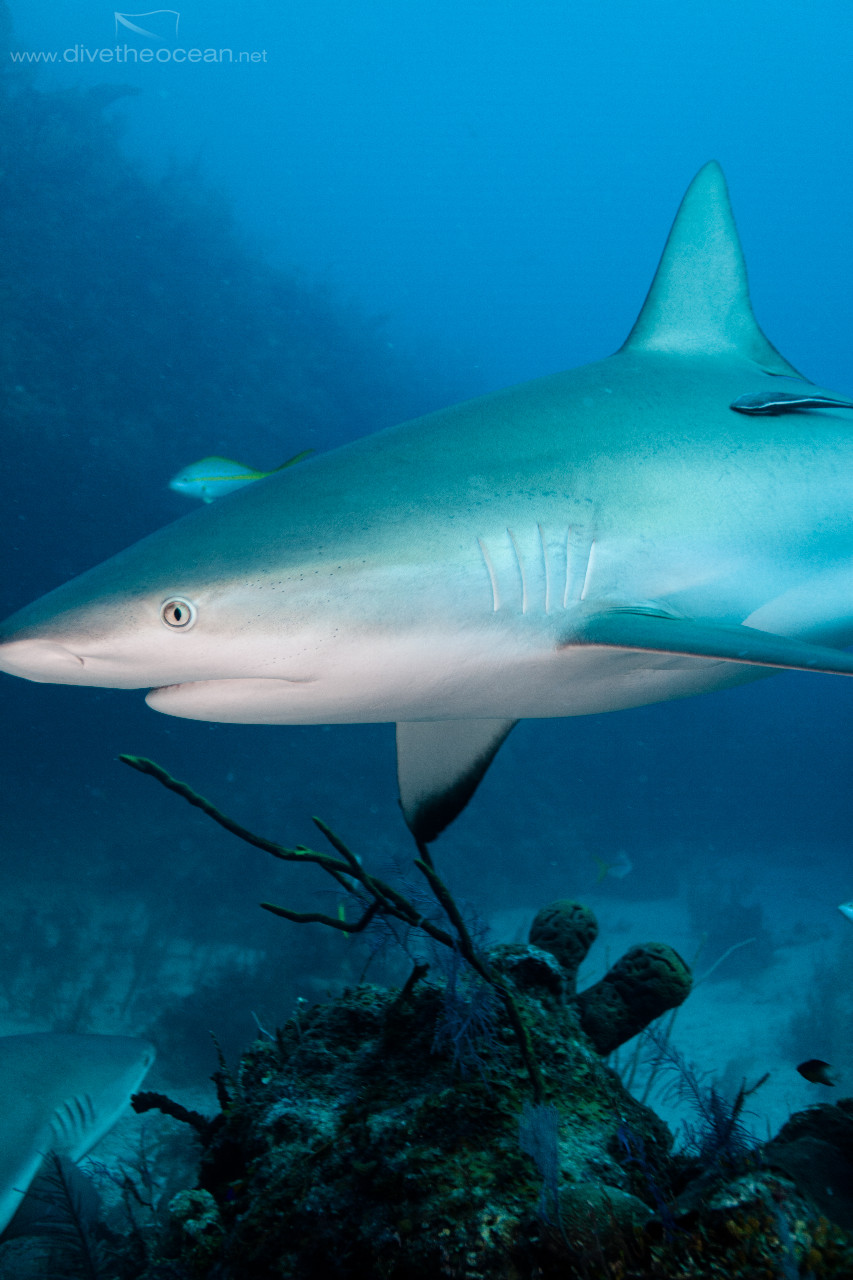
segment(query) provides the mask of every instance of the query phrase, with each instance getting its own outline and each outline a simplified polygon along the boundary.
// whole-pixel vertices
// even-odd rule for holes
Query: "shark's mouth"
[[[223,689],[245,686],[299,685],[316,683],[319,677],[313,676],[296,677],[276,676],[272,677],[227,677],[219,679],[202,679],[195,681],[188,681],[150,688],[146,697],[146,701],[154,695],[174,695],[179,696],[182,691],[191,691]]]
[[[153,688],[147,693],[146,702],[152,709],[183,718],[230,723],[281,723],[288,719],[287,710],[292,707],[293,691],[316,684],[317,677],[266,677],[202,680]]]

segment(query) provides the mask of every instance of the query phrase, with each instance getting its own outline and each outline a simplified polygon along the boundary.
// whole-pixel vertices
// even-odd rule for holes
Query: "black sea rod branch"
[[[447,918],[453,932],[441,927],[428,918],[406,897],[386,881],[369,873],[348,846],[317,817],[312,820],[339,857],[302,846],[288,847],[258,835],[226,815],[208,800],[149,759],[123,754],[119,760],[141,773],[151,776],[239,839],[283,861],[312,864],[321,868],[349,893],[358,885],[367,904],[358,921],[348,922],[321,912],[299,912],[267,902],[260,903],[265,910],[297,924],[318,923],[346,933],[363,932],[377,915],[396,919],[410,928],[419,929],[440,944],[456,950],[484,981],[494,989],[503,1004],[530,1079],[535,1101],[542,1102],[544,1095],[544,1086],[528,1032],[518,1004],[510,988],[493,970],[488,961],[476,948],[452,894],[439,876],[426,849],[422,847],[415,863]]]

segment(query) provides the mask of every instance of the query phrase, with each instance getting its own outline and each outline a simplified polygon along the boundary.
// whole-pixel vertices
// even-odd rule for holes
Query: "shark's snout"
[[[53,641],[34,639],[24,639],[0,642],[0,671],[35,681],[50,682],[73,682],[75,674],[79,673],[84,664],[83,659],[68,648]]]

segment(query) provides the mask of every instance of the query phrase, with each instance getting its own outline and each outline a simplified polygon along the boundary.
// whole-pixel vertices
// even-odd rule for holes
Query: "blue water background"
[[[239,5],[214,2],[180,7],[180,44],[264,52],[264,60],[245,66],[62,64],[38,72],[44,90],[125,82],[140,90],[109,109],[124,121],[124,149],[151,177],[188,164],[231,202],[250,249],[326,292],[354,324],[379,323],[382,342],[410,373],[402,403],[409,414],[602,357],[621,345],[639,310],[683,190],[699,165],[716,156],[725,168],[746,253],[756,313],[770,338],[796,366],[822,385],[853,392],[853,154],[853,36],[848,3],[556,3],[386,2]],[[768,928],[790,881],[825,905],[827,934],[853,932],[834,907],[853,893],[850,859],[853,684],[840,678],[788,674],[725,693],[606,716],[523,724],[514,731],[466,813],[436,845],[436,858],[458,889],[488,913],[590,889],[598,864],[627,849],[635,871],[608,888],[626,898],[669,894],[726,863],[725,891],[761,906]],[[2,676],[3,865],[6,889],[35,894],[56,884],[147,897],[158,928],[281,948],[283,1017],[314,947],[257,911],[259,898],[312,902],[297,876],[206,826],[202,818],[114,761],[121,751],[153,757],[249,823],[288,842],[312,840],[311,813],[319,813],[367,856],[408,855],[407,835],[397,808],[391,726],[253,728],[174,721],[147,710],[139,693],[40,686]],[[161,470],[135,466],[136,441],[119,430],[90,476],[85,432],[58,465],[37,434],[5,459],[7,537],[0,588],[3,616],[188,509],[165,483],[177,467],[213,451],[269,467],[306,445],[327,448],[386,421],[337,423],[332,431],[252,429],[250,410],[234,425],[182,424],[179,457],[164,450]],[[71,7],[13,0],[16,50],[115,47],[113,10],[88,0]]]

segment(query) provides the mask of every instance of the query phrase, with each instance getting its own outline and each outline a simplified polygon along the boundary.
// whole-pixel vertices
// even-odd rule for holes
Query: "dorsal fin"
[[[745,263],[722,170],[715,160],[705,165],[694,178],[682,200],[644,306],[622,350],[669,352],[675,354],[715,354],[739,356],[755,361],[765,372],[800,376],[765,337],[755,319],[750,302]]]

